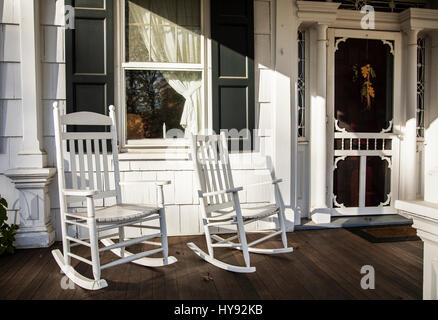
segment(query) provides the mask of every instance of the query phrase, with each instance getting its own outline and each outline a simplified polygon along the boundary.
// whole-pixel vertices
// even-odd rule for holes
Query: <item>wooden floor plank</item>
[[[388,255],[386,251],[382,250],[382,246],[370,242],[357,236],[350,236],[350,232],[343,229],[339,229],[339,233],[340,237],[348,238],[349,241],[342,241],[342,247],[345,248],[350,256],[355,257],[361,261],[362,265],[370,265],[374,267],[376,274],[376,287],[379,283],[392,292],[394,299],[413,299],[417,294],[417,286],[411,284],[409,277],[408,272],[404,272],[403,268],[399,268],[398,261],[390,255]],[[330,234],[324,229],[324,236],[328,241],[330,238]],[[390,246],[390,242],[385,244]],[[399,280],[403,278],[403,282]]]
[[[315,234],[311,234],[304,232],[298,232],[306,244],[305,250],[300,251],[305,255],[321,269],[325,272],[340,285],[344,287],[355,299],[376,299],[376,294],[361,289],[360,284],[360,279],[361,277],[359,272],[346,272],[346,266],[350,270],[358,270],[357,266],[350,259],[346,259],[336,251],[336,247]]]
[[[215,267],[201,259],[187,247],[186,242],[193,242],[205,249],[205,236],[169,237],[169,251],[179,260],[175,264],[159,268],[147,268],[130,263],[107,269],[102,272],[102,276],[109,284],[108,288],[97,291],[88,291],[76,286],[73,290],[61,288],[62,274],[51,253],[54,247],[45,249],[17,250],[16,255],[0,257],[0,299],[174,299],[192,299],[196,300],[209,299],[370,299],[422,299],[422,262],[423,246],[421,241],[409,241],[389,243],[371,243],[344,229],[302,230],[288,234],[288,243],[296,248],[292,253],[273,255],[251,254],[251,265],[256,267],[256,272],[251,274],[239,274],[226,271]],[[366,264],[372,265],[376,272],[376,290],[363,290],[360,286],[360,267]],[[229,263],[243,265],[242,253],[237,250],[218,248],[215,253]],[[77,271],[88,277],[92,277],[91,267],[84,263],[72,260]],[[281,247],[280,237],[275,237],[259,246],[264,248]],[[111,253],[106,251],[101,257],[102,263],[107,263],[116,257]],[[89,248],[79,247],[73,249],[79,254],[90,257]],[[249,234],[247,239],[251,240],[259,235]]]

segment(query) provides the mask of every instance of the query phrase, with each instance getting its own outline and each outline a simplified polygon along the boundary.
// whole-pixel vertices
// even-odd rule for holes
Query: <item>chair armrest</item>
[[[95,196],[98,192],[97,190],[89,190],[71,189],[65,189],[61,191],[63,192],[63,194],[67,196],[78,196],[91,197]]]
[[[249,184],[242,186],[242,188],[246,189],[248,187],[259,186],[261,185],[276,184],[283,182],[283,180],[281,179],[273,179],[275,180],[266,181],[257,183]]]
[[[171,184],[171,181],[169,180],[139,180],[137,181],[123,181],[118,184],[123,185],[133,184],[146,183],[153,183],[157,186],[162,186],[166,185]]]
[[[213,196],[228,193],[233,193],[238,192],[243,190],[243,187],[237,187],[235,188],[234,188],[223,190],[213,192],[203,193],[203,192],[199,190],[198,193],[198,194],[200,198],[202,197]]]

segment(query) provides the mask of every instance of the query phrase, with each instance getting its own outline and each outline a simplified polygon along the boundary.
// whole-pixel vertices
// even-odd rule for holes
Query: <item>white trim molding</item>
[[[422,30],[429,30],[438,29],[438,10],[425,9],[415,8],[411,8],[399,13],[399,21],[401,30],[415,30],[413,29]]]
[[[298,9],[297,14],[299,22],[317,22],[321,24],[331,25],[337,18],[338,7],[340,6],[340,3],[330,2],[306,1],[300,1],[296,1]]]

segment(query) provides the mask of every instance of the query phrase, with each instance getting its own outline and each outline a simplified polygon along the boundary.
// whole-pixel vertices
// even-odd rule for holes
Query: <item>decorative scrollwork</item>
[[[347,132],[345,128],[343,128],[339,127],[339,120],[337,119],[334,120],[335,131],[338,132]]]
[[[391,191],[388,195],[387,193],[387,200],[384,202],[380,203],[379,207],[388,206],[390,204],[392,196],[392,195]]]
[[[335,207],[341,208],[345,208],[345,205],[342,203],[338,203],[337,200],[337,196],[335,195],[333,195],[333,202]]]
[[[383,134],[381,133],[386,133],[391,131],[392,129],[393,124],[393,120],[391,120],[389,121],[389,125],[386,129],[382,129],[380,133]]]
[[[388,168],[391,169],[392,169],[392,161],[391,157],[380,156],[381,160],[386,160],[388,163]]]
[[[390,53],[394,56],[395,53],[394,49],[394,45],[393,41],[383,40],[380,41],[384,42],[382,43],[389,46],[390,48]]]
[[[344,42],[349,39],[346,37],[343,38],[336,38],[335,41],[334,49],[335,53],[339,48],[339,44],[342,42]]]
[[[336,170],[337,169],[337,165],[339,161],[345,160],[347,156],[340,156],[335,158],[333,170]]]

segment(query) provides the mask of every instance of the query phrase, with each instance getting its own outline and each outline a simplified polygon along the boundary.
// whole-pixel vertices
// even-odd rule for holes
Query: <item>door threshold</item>
[[[331,223],[323,224],[315,224],[311,219],[305,218],[301,218],[301,225],[296,225],[294,230],[328,229],[326,228],[341,228],[354,227],[373,226],[396,225],[410,225],[413,223],[412,219],[409,219],[397,214],[391,215],[377,215],[355,216],[331,216]]]

